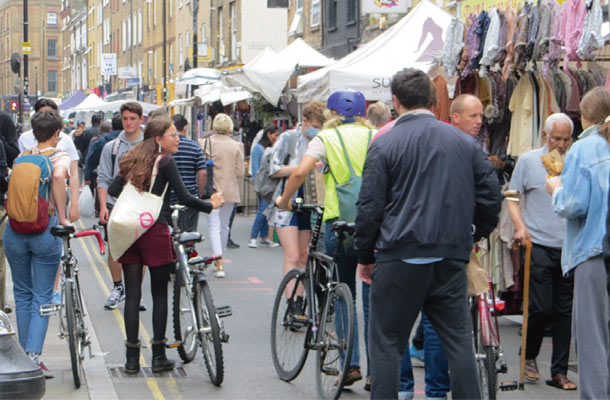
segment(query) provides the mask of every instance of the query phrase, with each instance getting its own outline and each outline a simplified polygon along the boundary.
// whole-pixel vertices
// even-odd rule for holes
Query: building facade
[[[31,53],[28,57],[28,70],[29,94],[37,93],[42,96],[55,97],[60,96],[63,90],[61,77],[62,73],[62,56],[63,42],[60,19],[62,0],[30,0],[28,10],[28,40],[31,45]],[[0,0],[0,88],[2,95],[15,94],[23,91],[23,61],[22,46],[24,35],[23,27],[24,3],[20,0]],[[12,53],[19,53],[21,60],[21,79],[16,79],[18,75],[11,71],[10,62]]]

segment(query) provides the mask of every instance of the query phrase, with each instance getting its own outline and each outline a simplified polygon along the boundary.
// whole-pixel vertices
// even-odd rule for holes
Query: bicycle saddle
[[[62,237],[66,237],[74,233],[76,231],[75,230],[74,226],[68,225],[70,226],[57,225],[53,227],[51,227],[51,234],[55,236]]]
[[[202,238],[202,237],[201,233],[197,232],[187,232],[180,234],[177,239],[177,241],[181,244],[185,244],[189,242],[201,242]]]

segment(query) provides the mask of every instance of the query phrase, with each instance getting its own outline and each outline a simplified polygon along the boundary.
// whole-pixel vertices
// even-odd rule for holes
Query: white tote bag
[[[78,201],[79,211],[81,217],[93,217],[95,214],[95,201],[89,186],[86,185],[81,188]]]
[[[159,196],[151,193],[158,171],[158,164],[161,157],[158,157],[153,167],[152,178],[149,191],[138,191],[136,187],[129,182],[126,183],[114,206],[108,221],[108,227],[110,254],[116,260],[122,256],[136,240],[146,232],[158,219],[162,207],[163,201],[168,185],[165,186],[163,193]]]

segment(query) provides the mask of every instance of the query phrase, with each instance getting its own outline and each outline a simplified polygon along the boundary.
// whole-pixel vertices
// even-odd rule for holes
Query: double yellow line
[[[83,240],[79,241],[83,249],[95,275],[99,285],[107,298],[110,294],[110,290],[105,282],[112,281],[112,279],[107,264],[98,251],[98,245],[92,237],[88,237]],[[146,382],[154,399],[160,400],[164,400],[165,398],[159,386],[159,382],[154,378],[146,378]],[[165,383],[171,394],[171,397],[175,399],[183,399],[174,378],[169,378]],[[124,340],[126,336],[123,317],[120,310],[114,309],[111,311],[115,318],[118,326],[122,333]],[[139,331],[145,343],[151,343],[151,337],[140,320],[139,325]],[[142,355],[140,355],[140,363],[143,368],[149,366]],[[81,220],[78,220],[79,229],[82,230],[86,229]],[[105,271],[105,280],[98,266],[103,266],[102,270]]]

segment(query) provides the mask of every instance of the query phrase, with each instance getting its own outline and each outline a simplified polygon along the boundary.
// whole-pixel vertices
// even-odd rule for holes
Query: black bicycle
[[[319,396],[325,399],[335,399],[340,396],[350,363],[354,334],[354,307],[352,294],[347,284],[339,282],[337,267],[334,259],[318,251],[317,247],[322,226],[323,206],[316,204],[304,205],[301,198],[292,203],[294,212],[308,211],[316,213],[316,222],[312,228],[313,236],[309,246],[309,254],[305,269],[294,269],[288,272],[281,281],[274,300],[271,325],[271,350],[274,366],[280,378],[285,381],[290,381],[297,377],[305,363],[309,350],[316,350],[316,384]],[[353,230],[353,226],[342,222],[335,222],[332,228],[342,241],[345,234]]]
[[[212,383],[218,387],[222,384],[224,376],[224,368],[222,344],[228,342],[230,336],[225,333],[221,319],[233,314],[230,306],[215,306],[205,272],[211,263],[221,258],[220,256],[206,257],[199,257],[195,249],[195,244],[204,240],[199,232],[181,232],[177,224],[179,213],[186,208],[181,205],[172,205],[172,236],[176,254],[173,299],[173,320],[175,343],[168,344],[168,348],[177,348],[181,358],[186,364],[195,358],[198,344],[201,347],[206,367]]]
[[[105,254],[105,247],[100,233],[95,226],[91,229],[79,232],[75,232],[74,226],[66,226],[58,225],[51,228],[51,234],[62,239],[64,250],[61,260],[62,271],[60,277],[61,304],[41,305],[40,310],[41,315],[49,315],[58,312],[60,316],[59,337],[68,339],[72,373],[75,387],[79,388],[81,384],[82,366],[85,348],[89,348],[89,357],[92,357],[91,352],[88,329],[84,321],[84,307],[78,277],[77,261],[72,252],[69,239],[96,236],[101,254]]]

